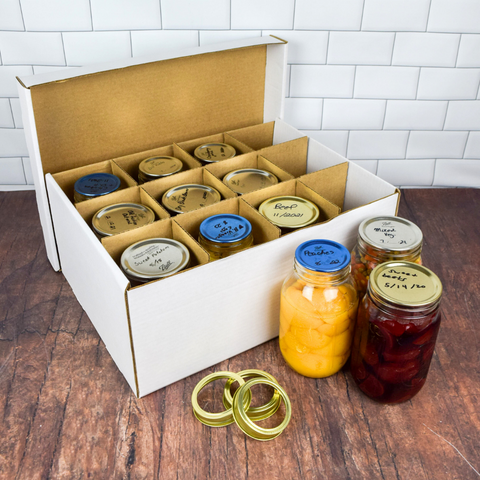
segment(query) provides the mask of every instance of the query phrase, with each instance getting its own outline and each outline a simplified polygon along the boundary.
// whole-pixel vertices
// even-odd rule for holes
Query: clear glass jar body
[[[374,268],[378,265],[390,261],[409,261],[417,264],[422,265],[421,252],[421,246],[416,248],[411,251],[401,252],[383,250],[367,244],[358,236],[357,243],[351,253],[351,260],[352,274],[356,282],[359,298],[362,299],[367,290],[369,276]]]
[[[341,369],[349,358],[358,303],[356,288],[348,266],[335,273],[320,273],[305,269],[295,262],[294,270],[284,282],[281,292],[279,341],[282,355],[291,368],[307,377],[320,378],[332,375]]]
[[[378,402],[392,404],[407,401],[419,392],[426,380],[441,320],[439,303],[432,307],[411,309],[391,306],[373,299],[369,290],[359,305],[350,365],[352,376],[363,393]]]
[[[227,257],[234,254],[249,248],[252,246],[254,241],[253,236],[251,233],[243,239],[236,242],[231,242],[229,243],[225,242],[213,241],[206,239],[200,232],[198,239],[199,244],[209,253],[211,260],[216,260]]]

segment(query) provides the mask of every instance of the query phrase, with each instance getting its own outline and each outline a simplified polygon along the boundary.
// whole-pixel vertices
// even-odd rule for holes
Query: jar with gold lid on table
[[[371,272],[367,293],[359,305],[350,365],[352,376],[362,392],[374,400],[383,403],[399,403],[409,400],[418,393],[425,383],[441,321],[440,303],[442,294],[442,285],[437,275],[425,267],[412,262],[384,262]]]
[[[350,273],[350,253],[344,246],[334,241],[319,239],[304,242],[296,249],[293,271],[285,281],[281,289],[279,342],[282,355],[291,368],[305,376],[316,378],[326,377],[334,374],[341,369],[349,357],[358,303],[358,299],[354,281]]]
[[[409,261],[422,265],[421,255],[423,240],[423,235],[419,227],[407,219],[393,216],[383,216],[366,219],[359,225],[357,242],[351,253],[352,263],[352,273],[355,279],[360,298],[366,293],[369,276],[376,266],[387,261]]]

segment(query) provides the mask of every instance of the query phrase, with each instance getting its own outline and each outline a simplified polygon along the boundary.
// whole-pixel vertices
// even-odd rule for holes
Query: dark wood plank
[[[378,479],[477,479],[480,465],[480,335],[477,331],[480,306],[480,288],[476,275],[480,266],[480,190],[469,189],[403,190],[399,215],[413,220],[425,235],[424,263],[441,277],[444,287],[441,329],[427,383],[417,397],[402,405],[382,406],[368,399],[357,389],[347,369],[330,378],[315,381],[296,374],[284,364],[276,339],[141,399],[135,399],[62,275],[52,271],[46,256],[33,192],[0,193],[0,205],[3,221],[0,232],[0,479],[90,478],[279,479],[325,478]],[[289,393],[293,409],[292,423],[276,441],[258,442],[246,437],[235,425],[213,429],[200,424],[192,415],[190,397],[195,384],[206,374],[220,370],[238,371],[247,368],[260,368],[273,374]],[[214,383],[200,397],[213,410],[221,408],[222,385]],[[266,388],[253,391],[260,397],[268,395]]]

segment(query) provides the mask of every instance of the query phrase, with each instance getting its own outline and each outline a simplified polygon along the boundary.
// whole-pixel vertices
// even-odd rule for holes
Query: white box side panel
[[[279,118],[276,118],[274,126],[273,145],[275,145],[293,140],[307,136],[307,135]]]
[[[50,174],[46,174],[46,181],[61,263],[63,272],[79,302],[89,317],[103,341],[107,349],[132,389],[136,392],[134,365],[127,313],[125,292],[129,282],[83,219]]]
[[[129,291],[128,296],[137,369],[140,396],[144,396],[154,391],[258,345],[278,335],[280,288],[293,265],[294,251],[301,242],[316,238],[331,239],[353,248],[360,222],[369,217],[377,215],[395,215],[398,195],[394,194],[388,197],[335,218],[325,224],[305,229],[222,260],[217,261],[183,274]]]
[[[283,118],[284,102],[286,94],[287,56],[288,44],[273,45],[267,45],[267,56],[265,76],[265,89],[264,112],[264,123],[272,121],[278,117]]]
[[[35,186],[36,196],[40,220],[42,227],[46,248],[47,257],[56,272],[61,269],[57,251],[51,215],[49,207],[42,165],[39,148],[30,90],[18,84],[18,89],[22,113],[24,129],[29,153],[33,179]]]

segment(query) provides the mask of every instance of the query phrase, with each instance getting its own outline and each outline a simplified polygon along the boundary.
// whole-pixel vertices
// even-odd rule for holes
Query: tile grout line
[[[162,0],[158,0],[159,2],[159,10],[160,20],[161,28],[163,31],[164,27],[162,11]]]
[[[25,183],[25,185],[28,185],[26,176],[24,163],[23,158],[24,157],[21,157],[21,161],[22,167]]]
[[[328,65],[329,50],[330,42],[330,37],[331,33],[329,30],[327,33],[327,39],[326,52],[325,61],[325,65]]]
[[[290,65],[289,77],[288,94],[288,98],[291,98],[291,94],[292,76],[292,66]]]
[[[458,59],[460,50],[460,47],[463,36],[461,33],[460,36],[458,43],[457,51],[456,55],[456,59],[454,68],[459,68],[457,67],[458,63]]]
[[[130,30],[129,35],[130,44],[131,54],[132,59],[133,57],[133,46],[132,33]]]
[[[412,132],[411,129],[408,133],[407,138],[405,149],[404,158],[406,160],[408,159],[407,156],[408,147],[410,139],[411,133]]]
[[[463,151],[461,159],[465,159],[465,154],[467,147],[470,135],[471,132],[469,131],[468,130],[467,135],[464,148]]]
[[[445,116],[441,131],[445,131],[445,127],[448,114],[449,107],[450,105],[450,101],[447,100],[447,105],[446,107]]]
[[[297,0],[294,0],[293,16],[292,23],[292,30],[295,30],[295,26],[296,12],[297,4]]]
[[[420,83],[420,79],[422,71],[422,67],[419,67],[419,70],[417,80],[417,85],[416,89],[415,96],[414,100],[418,100],[418,95]]]
[[[24,18],[23,10],[21,2],[21,0],[18,0],[20,11],[22,19],[23,27],[24,25],[24,31],[28,31],[26,29],[26,26]]]
[[[394,32],[394,36],[392,48],[392,52],[390,62],[390,66],[393,66],[393,59],[395,47],[396,41],[396,37],[398,32]]]
[[[90,17],[91,23],[91,31],[95,31],[94,30],[93,15],[91,3],[91,0],[88,0],[89,4]]]
[[[64,58],[65,64],[62,66],[68,66],[67,64],[67,60],[65,48],[64,41],[63,32],[60,32],[61,39],[63,52],[64,54]],[[32,67],[33,69],[33,66]]]
[[[430,0],[429,6],[428,9],[426,23],[425,32],[428,32],[428,26],[430,19],[430,15],[432,3],[432,0]]]
[[[361,15],[361,19],[359,31],[362,31],[364,17],[364,13],[366,0],[363,0],[362,11]]]
[[[10,101],[13,99],[9,98],[7,99],[10,106],[10,109],[12,117],[13,124],[15,129],[20,128],[18,127],[17,127],[13,110],[12,102]]]
[[[432,181],[431,186],[434,186],[435,182],[436,175],[437,159],[434,159],[434,169]]]

